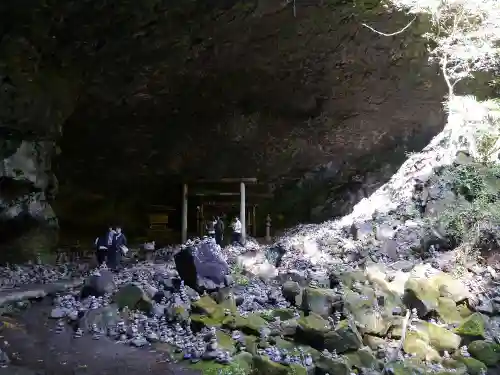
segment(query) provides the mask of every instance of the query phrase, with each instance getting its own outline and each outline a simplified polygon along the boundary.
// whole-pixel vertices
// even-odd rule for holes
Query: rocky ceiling
[[[403,27],[411,20],[403,14],[391,12],[376,1],[303,0],[284,2],[276,0],[226,1],[176,0],[21,0],[1,3],[0,84],[0,125],[19,139],[57,141],[59,153],[54,167],[62,184],[104,194],[114,191],[139,194],[145,200],[182,178],[252,176],[273,181],[282,176],[298,178],[320,165],[335,166],[333,176],[340,174],[358,175],[368,169],[375,170],[382,164],[400,164],[400,158],[390,156],[396,149],[406,151],[421,148],[443,124],[442,102],[445,89],[438,76],[438,69],[428,62],[423,34],[428,28],[425,20],[418,18],[406,32],[390,37],[379,35],[362,26],[364,22],[382,31],[391,32]]]

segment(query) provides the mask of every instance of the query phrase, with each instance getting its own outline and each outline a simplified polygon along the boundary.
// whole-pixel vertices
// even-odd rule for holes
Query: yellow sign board
[[[168,218],[169,220],[168,214],[151,214],[150,213],[149,218],[150,225],[156,225],[160,224],[167,225],[169,221]]]

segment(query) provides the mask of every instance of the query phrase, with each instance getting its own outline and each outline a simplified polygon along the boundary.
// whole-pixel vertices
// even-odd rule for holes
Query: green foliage
[[[243,275],[243,269],[238,265],[233,266],[232,275],[236,284],[238,285],[245,286],[249,284],[249,278]]]
[[[468,165],[461,165],[453,167],[446,172],[446,177],[455,193],[464,198],[460,204],[453,203],[442,212],[438,219],[440,223],[446,230],[448,235],[458,241],[477,248],[485,238],[485,234],[493,232],[500,226],[500,211],[498,207],[500,195],[500,166],[492,163],[479,163]]]
[[[248,371],[243,368],[238,362],[233,362],[227,365],[216,365],[200,366],[200,368],[202,375],[247,375]]]

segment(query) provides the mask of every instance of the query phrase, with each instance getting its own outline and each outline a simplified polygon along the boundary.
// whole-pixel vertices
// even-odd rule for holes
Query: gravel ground
[[[51,308],[48,299],[34,304],[30,308],[9,320],[0,333],[0,347],[8,353],[14,367],[0,369],[0,375],[6,374],[61,375],[197,375],[195,371],[183,369],[176,365],[165,362],[162,354],[146,349],[137,349],[121,344],[117,344],[104,338],[95,341],[88,335],[78,339],[74,339],[72,330],[69,326],[64,333],[56,334],[52,330],[56,322],[47,318]]]

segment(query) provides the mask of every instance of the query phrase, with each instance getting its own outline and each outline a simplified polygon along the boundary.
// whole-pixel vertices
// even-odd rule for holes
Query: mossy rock
[[[261,318],[272,321],[274,318],[278,318],[283,321],[285,320],[292,319],[295,317],[295,310],[291,309],[290,309],[280,308],[282,309],[277,309],[271,310],[269,314],[261,314]]]
[[[395,375],[421,375],[426,373],[425,368],[426,366],[419,361],[415,359],[406,359],[408,360],[390,362],[385,365],[386,372],[391,373]],[[389,371],[386,370],[391,370]]]
[[[442,362],[444,370],[437,372],[429,367],[419,359],[415,358],[410,358],[402,361],[398,361],[390,362],[385,365],[385,373],[391,373],[395,375],[420,375],[424,374],[447,375],[466,375],[466,367],[456,361],[451,361],[448,363]]]
[[[297,326],[295,338],[296,341],[313,347],[321,351],[324,346],[325,338],[326,333],[331,330],[330,323],[317,314],[312,313],[307,316],[303,316],[297,320],[298,325]]]
[[[467,368],[468,373],[471,375],[481,375],[487,371],[487,366],[482,362],[474,358],[469,357],[457,356],[455,357],[454,357],[457,361],[462,362]]]
[[[282,293],[284,297],[287,301],[293,305],[298,306],[300,306],[302,301],[302,289],[299,284],[298,282],[292,281],[290,280],[283,283],[282,288]]]
[[[246,351],[254,355],[258,354],[257,353],[259,338],[255,336],[251,335],[246,335],[244,339],[245,344],[246,348]]]
[[[280,338],[276,338],[275,341],[276,341],[275,345],[279,348],[288,350],[290,352],[298,352],[302,351],[305,353],[309,354],[314,358],[312,359],[317,359],[321,357],[321,352],[307,345],[303,345],[296,342],[294,342]]]
[[[316,362],[316,370],[315,375],[324,375],[328,374],[335,375],[351,375],[351,370],[350,365],[345,357],[332,358],[328,358],[321,356]]]
[[[365,283],[366,280],[367,282],[367,278],[364,272],[365,271],[357,270],[353,270],[355,271],[350,271],[342,272],[338,277],[343,284],[348,288],[352,288],[352,287],[356,282]]]
[[[467,375],[467,366],[462,362],[455,359],[443,359],[441,363],[445,369],[446,370],[439,372],[442,374],[448,374],[453,375],[451,374],[462,375]]]
[[[429,343],[426,339],[421,337],[417,332],[411,331],[406,334],[405,340],[403,344],[403,348],[406,353],[413,355],[417,358],[423,360],[438,360],[441,358],[438,351],[431,347]],[[396,368],[401,368],[400,364],[395,364]],[[404,372],[399,372],[402,374]]]
[[[350,365],[350,367],[355,367],[359,369],[363,368],[366,369],[374,369],[377,365],[377,360],[373,353],[371,349],[367,347],[363,347],[355,352],[345,354],[347,361]]]
[[[445,328],[432,323],[427,322],[423,321],[420,321],[415,324],[418,333],[422,336],[426,337],[431,345],[433,347],[439,351],[452,351],[457,350],[459,346],[461,341],[460,337],[451,331]]]
[[[212,318],[221,321],[225,317],[224,308],[220,305],[215,302],[211,297],[207,296],[202,296],[199,300],[192,303],[192,309],[194,313],[197,313],[207,315]]]
[[[488,366],[494,366],[500,363],[500,345],[482,340],[477,340],[470,343],[468,347],[469,353],[476,359],[482,362]]]
[[[256,374],[277,375],[308,375],[307,370],[305,367],[295,365],[285,366],[275,362],[271,361],[267,358],[262,356],[254,356],[253,361],[253,367]]]
[[[484,339],[486,334],[485,327],[486,317],[480,313],[476,312],[467,318],[456,328],[455,332],[460,335],[468,337],[474,339]]]
[[[192,328],[196,330],[198,330],[204,327],[221,327],[223,323],[223,321],[212,318],[206,315],[195,314],[191,314],[190,318],[193,326]]]
[[[261,329],[268,326],[268,322],[264,319],[257,313],[251,313],[245,317],[239,316],[235,316],[233,320],[230,320],[236,329],[243,331],[245,333],[252,335],[260,335]],[[228,326],[229,319],[228,321],[224,323],[224,326]]]
[[[216,334],[218,341],[219,347],[224,350],[228,351],[232,354],[234,354],[236,350],[234,340],[227,334],[221,331],[217,331]]]
[[[405,304],[411,308],[416,308],[420,316],[426,315],[432,311],[437,311],[439,304],[439,299],[440,297],[439,290],[431,285],[428,280],[424,279],[410,278],[405,282],[405,291],[404,300]]]
[[[236,314],[237,312],[237,308],[235,299],[233,294],[232,293],[232,288],[227,287],[221,289],[216,293],[214,293],[216,298],[214,298],[214,300],[222,310],[228,309],[232,314]],[[211,304],[211,302],[207,301],[204,303]]]
[[[468,308],[467,304],[463,303],[457,306],[457,309],[459,313],[462,318],[466,318],[473,314],[473,312]]]
[[[363,335],[363,344],[374,350],[378,349],[380,345],[384,345],[386,341],[385,339],[377,336],[369,335]]]
[[[328,317],[332,313],[333,307],[335,303],[340,301],[338,297],[335,292],[331,289],[319,288],[308,287],[304,289],[302,300],[302,309],[305,311],[309,311],[317,314],[323,317]]]
[[[362,341],[362,337],[358,331],[354,323],[350,322],[347,320],[342,320],[335,329],[335,330],[327,332],[324,337],[324,347],[331,351],[335,350],[338,354],[353,350],[360,349],[363,345]]]
[[[231,358],[232,359],[231,363],[226,365],[217,363],[213,361],[201,361],[194,364],[190,364],[187,366],[191,369],[199,371],[203,375],[248,375],[252,373],[253,356],[249,353],[241,353]]]
[[[330,331],[330,323],[319,315],[312,313],[306,316],[302,316],[298,319],[298,323],[302,330],[306,331],[325,332]]]
[[[451,298],[445,297],[438,297],[438,303],[437,312],[444,322],[448,324],[461,323],[463,319],[459,309],[456,304]]]
[[[190,312],[186,307],[182,306],[174,306],[176,307],[172,307],[170,314],[172,316],[177,320],[180,321],[186,321],[190,316]]]
[[[113,301],[117,305],[119,309],[124,309],[126,306],[130,309],[136,309],[148,312],[152,310],[152,301],[144,292],[140,286],[133,283],[130,283],[121,288],[113,297]]]
[[[434,360],[439,360],[440,357],[439,352],[444,350],[449,351],[454,351],[459,347],[461,340],[460,336],[457,335],[451,331],[432,323],[423,321],[419,321],[414,324],[415,329],[408,332],[403,343],[403,348],[406,353],[413,354],[419,359]]]
[[[344,305],[346,310],[350,312],[356,322],[361,333],[365,334],[386,335],[390,328],[393,324],[394,320],[390,314],[384,314],[373,308],[377,297],[376,297],[374,289],[367,287],[362,290],[361,294],[353,291],[347,290],[344,295]]]
[[[292,337],[296,335],[298,326],[298,320],[296,319],[290,319],[280,322],[280,335],[284,336],[285,337]]]
[[[437,274],[430,277],[429,280],[430,284],[437,288],[438,292],[441,297],[446,297],[452,299],[456,304],[463,301],[470,297],[470,293],[463,283],[459,280],[454,278],[449,274],[442,272]]]

